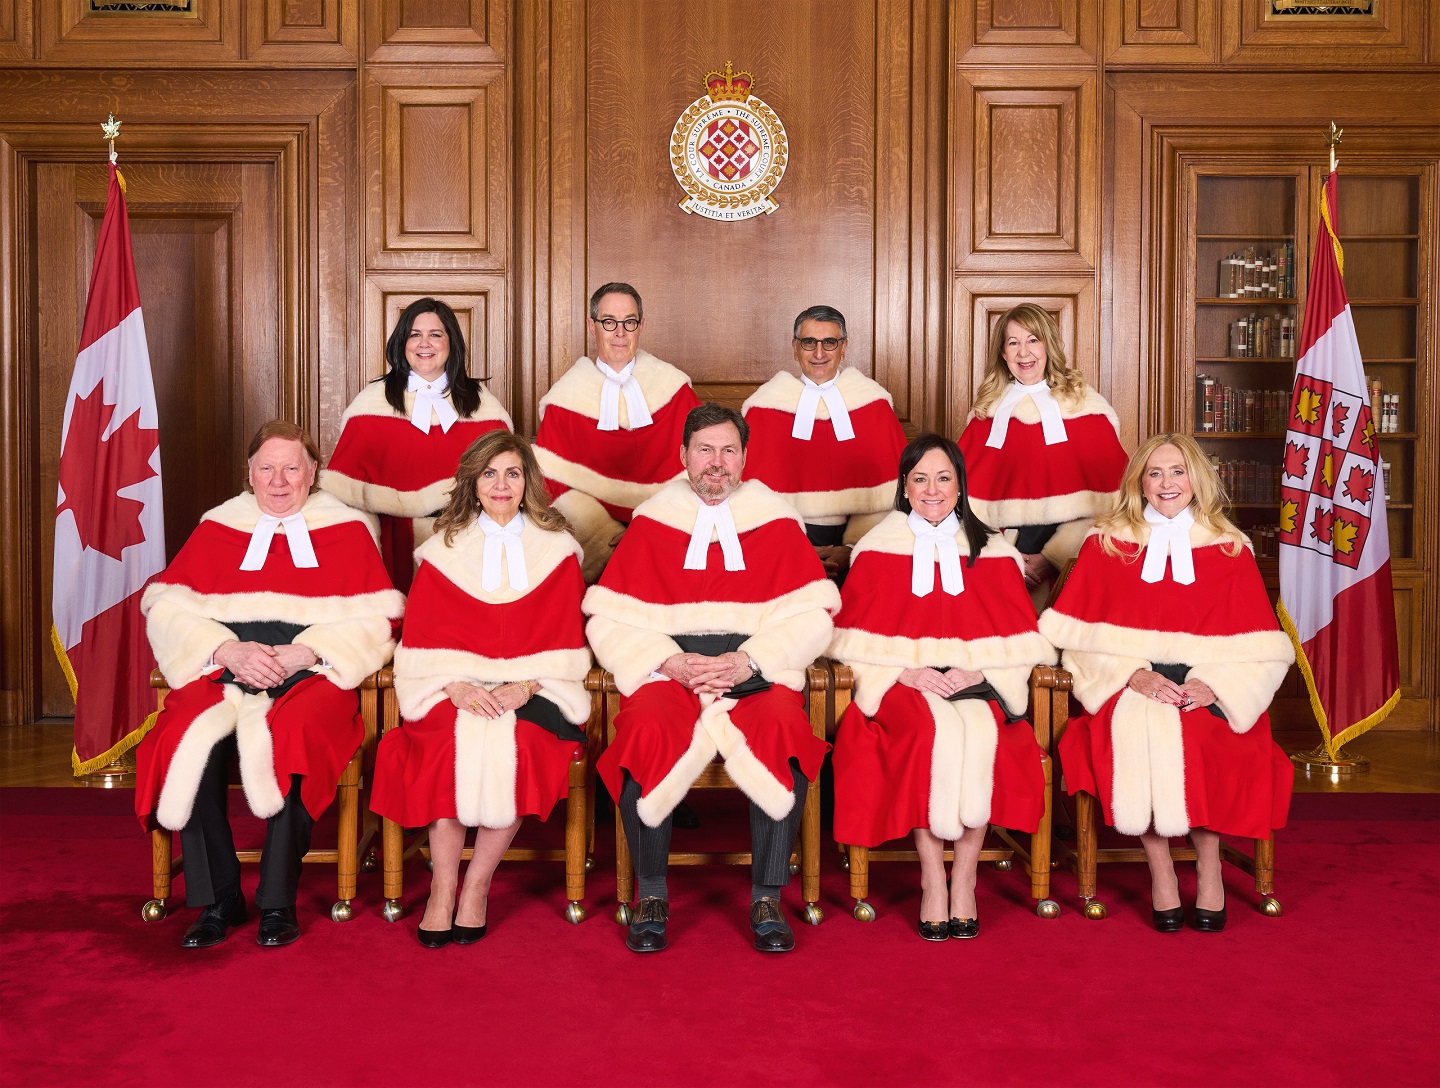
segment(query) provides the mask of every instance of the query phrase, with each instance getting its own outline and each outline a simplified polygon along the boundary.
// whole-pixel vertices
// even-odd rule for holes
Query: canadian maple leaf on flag
[[[103,402],[103,382],[87,396],[75,400],[64,452],[93,451],[93,463],[87,463],[79,456],[61,457],[59,483],[65,497],[56,515],[68,510],[74,517],[82,545],[120,560],[123,549],[146,540],[141,521],[144,502],[120,495],[126,488],[158,475],[149,463],[159,442],[157,429],[141,427],[138,408],[105,437],[117,406]],[[102,463],[107,464],[107,471],[99,471]]]

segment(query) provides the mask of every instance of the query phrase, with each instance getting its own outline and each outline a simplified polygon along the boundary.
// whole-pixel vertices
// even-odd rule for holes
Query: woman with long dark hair
[[[513,430],[510,416],[479,380],[468,373],[466,343],[453,309],[443,302],[426,296],[409,304],[400,316],[386,344],[387,373],[364,388],[343,414],[341,435],[319,485],[351,506],[380,515],[382,552],[396,587],[407,591],[414,573],[414,546],[429,536],[434,517],[445,504],[461,454],[480,436],[495,429]]]

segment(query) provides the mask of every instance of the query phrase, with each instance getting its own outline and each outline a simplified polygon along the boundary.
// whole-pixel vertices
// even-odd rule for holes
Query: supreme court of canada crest
[[[722,221],[737,221],[772,212],[779,206],[769,197],[783,177],[788,157],[788,141],[780,120],[764,101],[750,93],[755,79],[750,72],[735,72],[728,61],[723,72],[707,72],[704,81],[707,93],[692,103],[675,123],[669,151],[673,173],[687,197],[679,206],[687,212]]]

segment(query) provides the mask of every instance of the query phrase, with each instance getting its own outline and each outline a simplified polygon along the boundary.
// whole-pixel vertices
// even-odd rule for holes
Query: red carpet
[[[211,952],[181,952],[177,940],[196,912],[178,906],[163,923],[142,923],[138,908],[148,896],[149,845],[132,820],[129,791],[0,789],[0,1076],[5,1084],[408,1085],[445,1084],[1053,1084],[1432,1084],[1440,1082],[1436,917],[1440,798],[1432,795],[1297,796],[1290,826],[1278,841],[1280,920],[1258,915],[1253,887],[1237,874],[1227,876],[1231,924],[1223,935],[1158,935],[1148,928],[1148,885],[1142,865],[1102,867],[1100,887],[1111,917],[1091,923],[1076,912],[1073,877],[1055,874],[1061,918],[1042,922],[1024,899],[1021,874],[981,870],[981,939],[928,946],[914,934],[919,872],[903,863],[874,866],[871,896],[880,918],[868,926],[851,919],[843,874],[827,853],[821,927],[797,926],[797,952],[765,959],[748,948],[746,872],[715,868],[674,870],[670,951],[642,959],[626,952],[613,913],[613,879],[606,847],[590,886],[591,917],[578,928],[565,924],[560,866],[540,863],[501,866],[490,911],[491,934],[478,946],[423,950],[413,936],[428,877],[413,870],[399,924],[379,918],[380,874],[362,874],[355,921],[331,923],[332,869],[308,866],[301,890],[302,940],[286,950],[257,949],[254,919]],[[701,807],[710,829],[725,818]]]

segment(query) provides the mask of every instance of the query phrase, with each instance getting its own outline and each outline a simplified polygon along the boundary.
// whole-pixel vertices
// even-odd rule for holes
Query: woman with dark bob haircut
[[[479,380],[468,373],[466,343],[453,309],[444,302],[426,296],[409,304],[401,313],[385,347],[386,373],[363,388],[342,416],[342,430],[328,468],[321,475],[320,485],[351,506],[380,515],[382,552],[396,587],[407,590],[413,577],[415,545],[430,535],[434,515],[444,506],[460,456],[476,439],[493,430],[513,430],[510,416]]]
[[[954,441],[927,433],[912,441],[901,454],[894,511],[859,541],[854,551],[829,654],[852,668],[855,677],[854,700],[839,724],[834,753],[836,840],[845,844],[874,846],[912,833],[921,863],[920,937],[930,941],[977,937],[976,866],[988,823],[1034,832],[1044,807],[1043,755],[1024,716],[1032,667],[1055,661],[1054,651],[1039,633],[1016,549],[976,517],[967,500],[965,462]],[[948,892],[943,855],[949,841],[954,841],[954,860]]]
[[[476,941],[485,935],[488,898],[492,875],[526,815],[545,818],[568,789],[568,768],[583,740],[590,704],[583,682],[590,665],[580,605],[584,588],[579,561],[581,550],[550,501],[529,442],[508,432],[494,431],[473,443],[461,460],[445,510],[436,521],[435,534],[416,550],[419,565],[408,601],[403,636],[394,658],[394,686],[403,726],[386,734],[378,748],[372,800],[373,811],[406,827],[428,826],[433,868],[430,898],[417,935],[427,948]],[[477,828],[473,856],[461,886],[459,866],[468,827]]]

